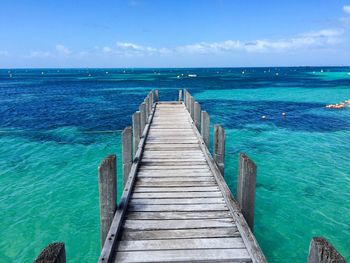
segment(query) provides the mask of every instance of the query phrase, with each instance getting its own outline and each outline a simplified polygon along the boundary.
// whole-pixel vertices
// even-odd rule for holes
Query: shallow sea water
[[[36,69],[0,70],[0,214],[0,262],[31,262],[47,243],[55,241],[65,241],[68,262],[96,262],[99,254],[99,218],[97,176],[97,167],[102,158],[111,153],[116,153],[121,162],[120,131],[131,122],[131,116],[151,88],[158,89],[161,100],[175,100],[178,88],[187,88],[210,114],[212,123],[222,123],[227,133],[225,177],[234,195],[236,191],[238,152],[246,152],[258,165],[255,224],[255,234],[269,262],[306,262],[310,237],[325,236],[350,261],[350,109],[336,110],[325,109],[325,105],[350,99],[350,67],[337,68],[261,68],[163,69]],[[121,183],[121,170],[118,166],[118,178]],[[189,78],[187,74],[197,74],[196,78]],[[262,114],[266,116],[266,120],[261,119]],[[286,117],[282,117],[282,112],[286,112]]]

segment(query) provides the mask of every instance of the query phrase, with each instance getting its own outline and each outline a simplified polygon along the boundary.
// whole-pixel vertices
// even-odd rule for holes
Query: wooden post
[[[195,100],[193,96],[190,96],[190,112],[192,119],[193,121],[194,119],[194,106]]]
[[[140,135],[141,137],[144,130],[147,120],[146,115],[146,105],[144,101],[143,103],[141,103],[139,107],[140,115],[140,128],[141,132]]]
[[[145,99],[144,104],[145,102],[146,117],[146,125],[148,122],[148,117],[150,112],[149,109],[149,100],[148,95]]]
[[[151,113],[153,106],[154,101],[153,90],[151,90],[149,94],[149,113]]]
[[[183,97],[182,93],[182,89],[180,89],[179,92],[178,97],[178,101],[181,102],[182,100],[182,95]]]
[[[56,243],[51,243],[46,246],[35,260],[34,263],[66,263],[66,258],[65,247],[64,243],[60,242],[54,242]]]
[[[201,134],[204,141],[208,149],[210,148],[210,119],[209,115],[206,111],[202,111],[201,114]]]
[[[187,107],[187,91],[188,90],[184,89],[184,102],[186,109]]]
[[[224,167],[225,147],[225,131],[222,127],[221,125],[215,125],[214,128],[214,159],[216,162],[222,175],[223,177],[224,175]]]
[[[140,114],[141,116],[140,111],[136,111],[133,115],[132,118],[133,136],[133,156],[135,156],[137,151],[139,142],[141,137],[141,131]]]
[[[313,237],[310,243],[308,259],[308,263],[346,263],[345,259],[344,258],[324,237]]]
[[[159,95],[158,90],[155,90],[155,101],[158,102],[159,100]]]
[[[187,94],[187,109],[190,114],[190,110],[191,106],[190,108],[191,104],[191,96],[189,92]]]
[[[122,158],[123,168],[122,166],[123,174],[123,189],[126,183],[131,169],[132,163],[132,127],[129,126],[124,129],[122,133]]]
[[[101,249],[103,246],[106,238],[116,210],[116,198],[117,194],[116,189],[117,182],[116,169],[116,155],[110,155],[103,160],[98,168],[98,180],[99,194],[100,216],[100,237]]]
[[[256,177],[256,166],[253,161],[248,158],[244,153],[240,153],[239,158],[238,171],[237,194],[237,200],[241,208],[243,216],[246,220],[248,225],[253,233],[254,223],[254,207],[255,199]]]
[[[194,123],[196,126],[198,130],[199,132],[201,128],[201,107],[199,103],[197,102],[195,102],[194,105]]]

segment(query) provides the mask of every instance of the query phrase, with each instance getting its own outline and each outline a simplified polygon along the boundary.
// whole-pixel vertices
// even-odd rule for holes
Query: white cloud
[[[112,52],[113,51],[112,48],[108,47],[109,46],[104,46],[102,49],[103,52],[108,53]]]
[[[56,47],[56,51],[61,54],[66,55],[67,55],[71,54],[71,51],[69,50],[70,49],[61,44],[57,44]]]
[[[287,39],[275,40],[259,40],[251,42],[244,43],[245,50],[249,52],[264,51],[281,51],[290,49],[294,49],[316,47],[324,47],[338,43],[341,41],[341,37],[344,32],[338,29],[323,29],[325,30],[316,31],[303,34],[299,36]]]
[[[262,39],[251,41],[229,40],[211,43],[203,42],[177,47],[174,52],[183,53],[200,54],[219,53],[239,51],[254,52],[272,52],[277,51],[279,52],[290,49],[294,49],[316,47],[321,47],[339,43],[344,30],[334,29],[326,29],[323,30],[311,32],[294,37],[285,39],[271,40]]]
[[[36,58],[43,58],[52,57],[52,53],[49,51],[31,51],[29,55],[29,57]]]
[[[347,5],[343,6],[344,13],[345,12],[349,14],[350,14],[350,5]]]
[[[137,44],[126,42],[117,42],[117,48],[121,51],[127,52],[125,53],[128,55],[134,54],[143,55],[150,55],[150,54],[158,52],[159,50],[155,48],[148,46],[137,45]]]
[[[203,42],[187,45],[176,48],[176,51],[182,53],[200,53],[198,54],[215,53],[220,52],[231,51],[239,49],[243,46],[242,45],[239,40],[226,40],[228,41],[219,42],[215,42],[211,43]]]

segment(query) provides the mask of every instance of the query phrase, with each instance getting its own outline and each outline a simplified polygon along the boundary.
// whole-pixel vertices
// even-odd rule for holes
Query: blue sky
[[[210,67],[214,66],[221,67],[257,66],[350,65],[350,1],[326,0],[263,1],[253,0],[207,0],[184,1],[156,0],[95,1],[83,0],[0,0],[0,68],[29,67]]]

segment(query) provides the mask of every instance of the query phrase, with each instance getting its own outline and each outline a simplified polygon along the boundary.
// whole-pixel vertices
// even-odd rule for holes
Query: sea
[[[65,243],[68,262],[96,262],[100,253],[97,168],[102,159],[111,153],[117,154],[118,172],[118,199],[121,193],[121,130],[131,124],[131,116],[151,89],[158,89],[160,100],[177,100],[179,89],[187,89],[210,115],[212,129],[214,124],[221,124],[226,131],[225,179],[235,197],[236,192],[238,157],[240,151],[245,153],[257,164],[257,179],[254,233],[269,262],[306,262],[310,240],[315,236],[325,236],[346,259],[350,259],[350,108],[332,109],[324,106],[350,100],[350,67],[267,67],[263,68],[117,68],[94,69],[90,68],[72,69],[0,69],[0,262],[32,262],[44,247],[50,242],[61,241]]]

